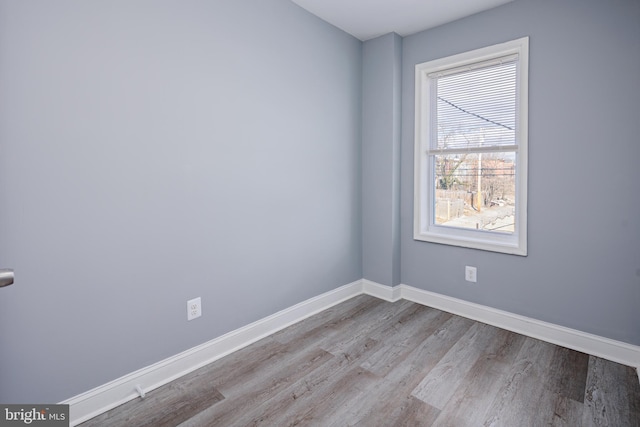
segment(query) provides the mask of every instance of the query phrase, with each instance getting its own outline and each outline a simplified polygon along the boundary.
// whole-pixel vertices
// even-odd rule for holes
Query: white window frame
[[[527,256],[527,214],[528,96],[528,36],[519,39],[419,64],[415,68],[415,137],[414,192],[414,240],[425,241],[524,256]],[[516,197],[515,206],[516,223],[514,232],[509,234],[444,226],[436,224],[434,216],[435,178],[429,149],[435,146],[430,138],[437,138],[436,132],[432,132],[432,110],[435,106],[430,75],[461,67],[468,67],[474,64],[489,61],[514,54],[517,55],[517,78],[516,145],[514,150],[516,154]],[[469,152],[482,152],[473,149]]]

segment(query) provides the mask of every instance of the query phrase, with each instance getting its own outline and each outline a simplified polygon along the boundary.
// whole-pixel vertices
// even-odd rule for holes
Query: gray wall
[[[287,0],[117,0],[93,2],[78,0],[0,0],[0,267],[16,268],[18,283],[0,291],[0,402],[58,402],[363,276],[388,285],[405,284],[635,344],[640,344],[640,199],[637,195],[640,122],[637,72],[640,68],[640,3],[634,0],[522,0],[403,39],[393,34],[363,44],[306,13]],[[416,63],[524,36],[531,36],[529,222],[529,256],[525,258],[414,241],[412,237],[413,169],[413,72]],[[202,296],[204,317],[186,322],[185,300]],[[478,285],[464,283],[463,265],[478,266]]]
[[[175,354],[309,298],[361,278],[360,146],[361,124],[361,43],[285,0],[109,0],[0,0],[0,267],[15,267],[17,283],[0,291],[0,402],[58,402]],[[198,296],[203,299],[203,318],[186,322],[186,300]]]
[[[640,344],[640,199],[638,190],[640,149],[640,87],[638,80],[640,64],[640,3],[636,0],[565,0],[559,1],[518,0],[504,6],[403,39],[402,236],[401,281],[408,285],[634,344]],[[530,35],[529,138],[529,256],[521,257],[414,241],[412,237],[413,185],[414,65],[425,61],[517,38]],[[473,286],[464,281],[464,265],[478,266],[478,284]]]
[[[363,43],[363,73],[362,84],[363,90],[362,117],[362,190],[363,264],[364,278],[389,286],[400,285],[400,218],[399,214],[400,184],[401,76],[402,72],[401,65],[402,39],[399,35],[391,33]]]

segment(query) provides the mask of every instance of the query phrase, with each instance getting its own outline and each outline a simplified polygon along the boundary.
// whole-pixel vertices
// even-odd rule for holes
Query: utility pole
[[[481,174],[482,160],[481,162],[482,153],[478,153],[478,157],[477,178],[477,211],[481,213],[483,201],[482,200],[481,179]]]

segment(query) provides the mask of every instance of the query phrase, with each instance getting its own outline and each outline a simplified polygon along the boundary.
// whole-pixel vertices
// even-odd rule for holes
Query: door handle
[[[0,287],[3,287],[8,286],[14,283],[14,271],[11,269],[0,269]]]

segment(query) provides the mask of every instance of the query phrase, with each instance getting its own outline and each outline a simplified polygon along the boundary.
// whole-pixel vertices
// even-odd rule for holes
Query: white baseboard
[[[359,280],[305,301],[241,328],[152,365],[139,370],[62,402],[70,405],[70,425],[74,426],[140,396],[135,387],[139,387],[145,393],[159,387],[280,330],[337,304],[363,293],[363,280]]]
[[[362,283],[363,293],[369,295],[391,302],[397,301],[401,299],[401,289],[399,286],[393,287],[382,285],[372,281],[366,279],[362,279]]]
[[[636,368],[640,367],[640,346],[637,346],[549,323],[485,306],[404,285],[399,285],[401,298],[498,327],[507,330],[555,344]]]
[[[157,363],[134,372],[60,403],[70,405],[70,425],[74,426],[139,396],[137,388],[146,393],[295,323],[360,294],[366,294],[392,302],[403,299],[448,312],[508,330],[636,368],[640,367],[640,347],[484,306],[405,285],[392,287],[361,279],[303,302]]]

